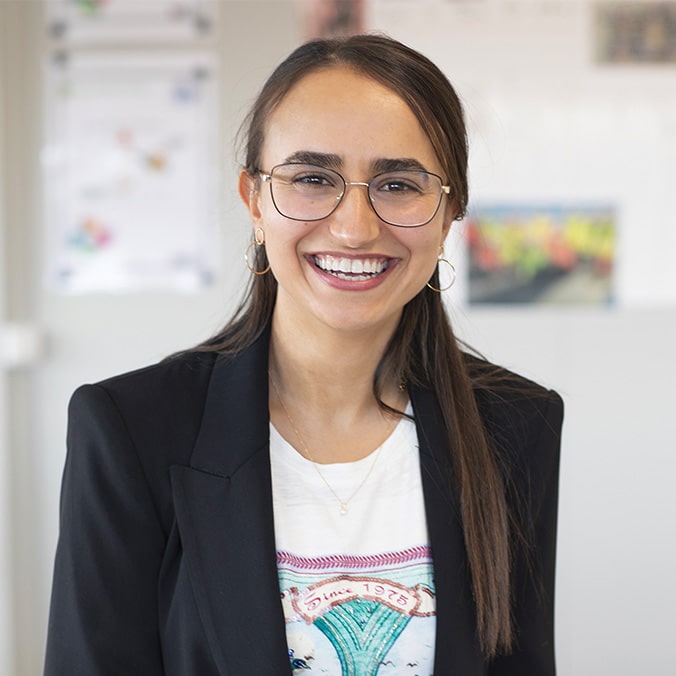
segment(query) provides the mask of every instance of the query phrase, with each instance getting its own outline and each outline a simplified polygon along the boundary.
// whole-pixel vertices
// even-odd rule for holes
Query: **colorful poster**
[[[556,304],[607,304],[613,300],[613,275],[616,233],[615,214],[611,206],[482,206],[472,210],[467,221],[470,266],[469,285],[469,304],[545,303]]]
[[[46,197],[47,263],[49,287],[64,293],[125,292],[144,290],[194,291],[211,280],[215,267],[217,158],[216,153],[214,67],[209,57],[190,54],[142,56],[82,54],[54,63],[50,72],[47,115],[49,143],[44,152]]]

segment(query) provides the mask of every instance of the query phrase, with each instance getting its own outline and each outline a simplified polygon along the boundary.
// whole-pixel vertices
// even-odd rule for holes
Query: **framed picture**
[[[649,63],[676,63],[676,2],[637,2],[609,2],[599,3],[596,8],[597,58],[600,63],[632,64]]]
[[[486,206],[473,208],[467,220],[469,256],[469,304],[607,304],[613,300],[613,275],[616,227],[614,209],[608,206],[504,205]]]

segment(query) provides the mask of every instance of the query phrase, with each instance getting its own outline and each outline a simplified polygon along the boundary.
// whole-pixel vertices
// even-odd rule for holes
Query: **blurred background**
[[[156,361],[213,333],[233,310],[247,275],[242,255],[251,232],[235,190],[239,161],[234,137],[250,102],[272,68],[306,37],[375,29],[387,33],[424,52],[446,72],[465,104],[471,144],[471,211],[454,229],[445,251],[458,271],[458,282],[445,296],[459,334],[489,358],[559,390],[566,403],[561,479],[556,629],[559,673],[563,676],[635,676],[676,674],[676,565],[674,477],[676,473],[676,209],[676,3],[573,0],[219,0],[0,0],[0,675],[25,676],[41,674],[65,445],[66,405],[75,386]]]

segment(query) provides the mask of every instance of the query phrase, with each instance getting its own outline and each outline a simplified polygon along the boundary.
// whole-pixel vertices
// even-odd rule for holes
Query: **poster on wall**
[[[649,63],[657,64],[662,63],[676,64],[676,2],[602,2],[596,6],[596,26],[597,58],[602,63],[632,64]]]
[[[217,18],[218,3],[214,0],[48,0],[46,7],[46,16],[48,31],[52,38],[65,40],[71,43],[97,43],[107,42],[124,43],[137,42],[145,44],[167,41],[173,42],[204,37],[211,33]]]
[[[583,206],[487,205],[473,208],[467,220],[467,233],[469,253],[469,304],[567,304],[604,305],[613,302],[613,273],[615,253],[616,221],[614,209],[606,205]]]
[[[141,56],[95,53],[56,59],[49,70],[46,118],[48,143],[44,151],[48,286],[62,293],[129,292],[148,290],[193,291],[210,282],[214,273],[216,242],[216,184],[218,173],[216,153],[214,65],[208,55],[184,54]]]
[[[329,38],[352,35],[361,33],[365,30],[364,19],[364,12],[366,0],[297,0],[297,4],[301,22],[303,39],[308,40],[320,38]]]

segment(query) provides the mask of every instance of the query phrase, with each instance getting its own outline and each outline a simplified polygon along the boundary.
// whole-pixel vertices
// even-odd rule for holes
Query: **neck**
[[[392,334],[392,330],[386,331],[341,332],[328,327],[308,332],[306,325],[300,332],[295,324],[290,325],[275,313],[272,324],[270,359],[270,368],[285,398],[303,400],[306,406],[316,402],[322,409],[329,405],[339,405],[343,409],[359,409],[373,400],[373,380],[375,372]],[[390,384],[396,389],[398,384]]]
[[[396,421],[381,409],[373,393],[373,381],[375,372],[392,332],[340,332],[328,328],[324,331],[308,331],[305,324],[302,333],[296,329],[297,324],[288,325],[283,316],[275,314],[273,318],[270,348],[270,374],[274,383],[270,398],[270,411],[273,422],[285,438],[300,451],[296,434],[285,417],[290,413],[314,459],[319,463],[355,460],[368,454],[378,447],[391,431]],[[399,389],[399,383],[392,382],[386,385],[382,394],[383,402],[402,411],[406,403],[406,394]],[[283,404],[277,400],[277,393]]]

